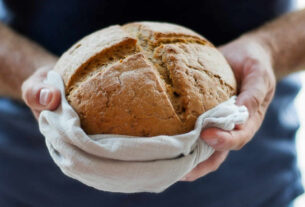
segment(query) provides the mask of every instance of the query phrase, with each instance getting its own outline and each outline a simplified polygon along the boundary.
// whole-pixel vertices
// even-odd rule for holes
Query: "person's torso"
[[[13,0],[3,0],[8,8],[11,12],[10,25],[20,32],[37,41],[51,51],[59,55],[76,41],[82,37],[96,30],[115,24],[122,24],[135,21],[162,21],[180,24],[200,33],[217,45],[225,43],[237,37],[241,34],[262,24],[267,21],[272,19],[293,8],[293,0],[237,0],[233,1],[221,0],[184,1],[178,0],[166,0],[144,1],[140,0],[132,1],[121,0],[117,1],[111,0],[91,0],[87,1],[75,0],[68,0],[64,1],[60,0],[29,0],[25,1]]]

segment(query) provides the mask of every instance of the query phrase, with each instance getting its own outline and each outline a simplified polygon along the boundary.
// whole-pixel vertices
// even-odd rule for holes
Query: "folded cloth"
[[[65,97],[64,85],[60,75],[53,71],[50,71],[45,82],[59,88],[62,96],[61,105],[54,111],[44,111],[40,114],[39,121],[40,132],[45,136],[48,149],[51,156],[63,173],[87,185],[103,191],[120,192],[124,193],[145,192],[161,192],[179,180],[190,171],[199,163],[209,158],[214,151],[212,147],[208,146],[200,137],[200,133],[203,128],[214,127],[218,127],[228,131],[234,129],[235,125],[244,123],[248,117],[247,107],[235,105],[235,96],[198,117],[194,130],[187,133],[171,136],[162,135],[151,137],[137,137],[120,135],[108,134],[87,135],[81,128],[79,118],[77,114],[68,103]]]

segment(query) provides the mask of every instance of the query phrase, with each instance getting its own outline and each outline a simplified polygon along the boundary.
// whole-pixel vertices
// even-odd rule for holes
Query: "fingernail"
[[[216,139],[209,139],[204,141],[208,142],[206,143],[209,145],[213,146],[217,144],[218,142],[218,140]]]
[[[44,106],[48,105],[48,104],[51,100],[52,95],[49,89],[45,88],[43,88],[43,90],[42,88],[40,92],[40,96],[39,100],[40,104]]]

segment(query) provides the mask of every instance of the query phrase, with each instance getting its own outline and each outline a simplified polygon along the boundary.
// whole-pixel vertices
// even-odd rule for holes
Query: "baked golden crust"
[[[184,133],[192,130],[199,115],[226,100],[236,93],[236,83],[233,72],[225,59],[217,49],[203,37],[192,31],[180,26],[166,23],[144,22],[137,22],[119,26],[112,26],[96,32],[84,38],[74,45],[63,55],[55,66],[55,70],[61,74],[65,83],[67,100],[79,115],[83,129],[89,134],[121,134],[139,136],[154,136],[164,134],[171,135]]]
[[[161,86],[161,81],[159,75],[149,62],[145,58],[142,54],[138,53],[130,56],[121,62],[119,62],[105,69],[91,77],[82,84],[69,96],[70,102],[75,110],[81,112],[82,121],[82,125],[85,131],[90,134],[96,133],[99,128],[102,132],[97,133],[127,134],[130,135],[145,136],[153,134],[158,134],[160,128],[164,128],[164,133],[168,134],[175,132],[177,126],[182,126],[181,122],[177,116],[170,102],[167,97],[166,92]]]
[[[101,30],[95,32],[87,36],[80,40],[76,43],[67,51],[63,54],[57,63],[54,69],[56,72],[60,73],[66,86],[66,90],[69,91],[71,86],[74,84],[74,79],[79,76],[84,76],[81,72],[87,69],[87,67],[90,63],[103,58],[107,52],[111,53],[114,48],[118,48],[126,46],[130,47],[131,49],[135,49],[136,44],[137,40],[131,37],[123,30],[118,25],[114,25]]]

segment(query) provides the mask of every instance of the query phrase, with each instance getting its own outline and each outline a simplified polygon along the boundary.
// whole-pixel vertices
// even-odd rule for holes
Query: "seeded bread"
[[[80,118],[82,127],[87,134],[119,134],[139,136],[154,136],[163,134],[170,135],[185,133],[193,129],[197,117],[204,112],[214,107],[236,93],[236,83],[233,72],[223,56],[208,40],[196,33],[186,28],[174,24],[150,22],[136,22],[121,26],[117,25],[100,30],[83,38],[64,53],[55,66],[55,70],[61,75],[64,80],[67,100],[78,114]]]

